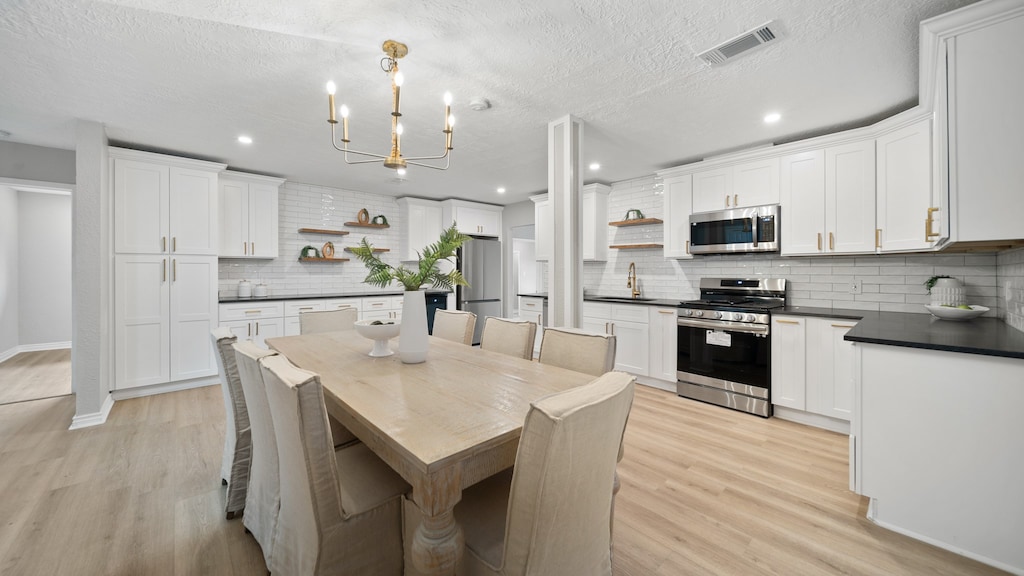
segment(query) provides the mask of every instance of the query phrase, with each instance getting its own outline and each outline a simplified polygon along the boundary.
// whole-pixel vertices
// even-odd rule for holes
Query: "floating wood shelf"
[[[384,248],[374,248],[373,247],[372,252],[377,253],[386,252],[390,252],[390,249]],[[346,247],[343,249],[347,252],[351,252],[353,251],[353,247]]]
[[[341,236],[350,234],[350,232],[342,230],[321,229],[315,228],[299,228],[297,232],[304,233],[311,233],[333,235],[337,235]]]
[[[351,260],[347,258],[328,258],[306,257],[300,257],[299,260],[301,262],[347,262]]]
[[[611,249],[642,249],[659,248],[663,248],[663,244],[649,243],[647,244],[635,244],[613,245],[608,246]]]
[[[634,226],[650,224],[659,224],[663,223],[663,220],[656,218],[643,218],[641,219],[635,219],[611,222],[608,222],[610,226],[622,227],[629,226]]]
[[[391,226],[388,224],[375,224],[369,223],[365,224],[358,222],[345,222],[344,225],[346,226],[366,228],[375,228],[379,229],[384,228],[388,228]]]

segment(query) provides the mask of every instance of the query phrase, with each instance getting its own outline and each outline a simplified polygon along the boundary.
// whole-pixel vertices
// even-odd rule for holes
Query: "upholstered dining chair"
[[[583,574],[597,576],[611,574],[610,546],[611,534],[610,517],[614,475],[619,451],[633,397],[635,377],[622,372],[609,372],[588,384],[548,396],[533,403],[525,419],[513,471],[499,474],[465,490],[454,514],[464,529],[466,551],[463,560],[465,575]]]
[[[320,311],[314,311],[306,312],[300,315],[300,334],[310,334],[354,329],[354,324],[358,319],[358,311],[354,308],[345,308],[340,310]]]
[[[263,359],[262,367],[279,450],[281,477],[281,506],[272,564],[268,565],[273,574],[302,576],[335,574],[401,576],[403,569],[403,552],[401,506],[402,495],[410,491],[409,485],[362,443],[335,451],[327,419],[322,386],[317,374],[296,368],[283,356]]]
[[[532,361],[537,324],[529,321],[519,321],[487,316],[481,335],[480,348],[526,359]]]
[[[432,335],[448,340],[461,343],[471,346],[477,317],[471,312],[458,310],[435,310]]]
[[[280,488],[278,454],[277,444],[262,373],[258,364],[278,353],[263,348],[250,341],[234,343],[235,356],[250,421],[252,448],[249,482],[243,515],[243,524],[261,546],[266,564],[271,567],[274,551],[274,542],[280,499]]]
[[[490,478],[463,491],[462,501],[455,508],[456,518],[461,524],[467,541],[462,573],[466,575],[586,574],[596,576],[611,574],[611,508],[612,486],[618,452],[632,405],[635,376],[622,372],[609,372],[588,383],[541,399],[531,405],[523,425],[513,470]]]
[[[549,327],[544,329],[538,358],[539,362],[597,376],[613,370],[615,362],[616,346],[616,336],[568,328]]]
[[[249,475],[251,451],[251,439],[250,422],[232,345],[236,343],[237,337],[226,326],[211,330],[211,337],[217,353],[216,357],[224,400],[226,421],[225,443],[222,461],[221,473],[222,483],[227,486],[226,505],[226,517],[231,520],[244,509]]]

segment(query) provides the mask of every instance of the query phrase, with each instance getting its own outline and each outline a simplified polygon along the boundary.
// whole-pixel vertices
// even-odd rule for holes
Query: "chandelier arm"
[[[349,160],[347,156],[343,158],[346,164],[355,165],[353,164],[376,163],[380,163],[385,160],[383,158],[367,160],[361,160],[353,161]]]
[[[421,160],[444,159],[449,157],[450,150],[446,150],[443,155],[435,156],[411,157],[405,158],[407,162],[412,161]]]
[[[437,170],[447,170],[450,165],[450,156],[447,158],[444,166],[436,166],[428,164],[406,160],[407,164],[422,167],[429,168]]]

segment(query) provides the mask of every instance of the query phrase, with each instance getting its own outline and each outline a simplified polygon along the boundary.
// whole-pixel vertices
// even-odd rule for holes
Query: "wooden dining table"
[[[353,330],[267,339],[267,344],[301,368],[320,374],[328,413],[341,422],[412,486],[412,500],[421,512],[421,524],[416,527],[410,549],[414,566],[425,574],[452,575],[464,551],[464,537],[453,511],[465,488],[514,465],[523,422],[531,403],[544,396],[593,381],[593,376],[431,337],[426,363],[402,364],[397,353],[398,339],[390,341],[394,356],[374,358],[367,355],[374,343]]]

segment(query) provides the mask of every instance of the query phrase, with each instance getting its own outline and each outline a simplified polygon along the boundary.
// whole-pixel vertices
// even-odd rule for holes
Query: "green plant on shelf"
[[[363,282],[381,288],[386,287],[393,281],[399,281],[408,292],[418,290],[427,283],[438,289],[453,290],[455,286],[470,286],[457,267],[453,266],[451,271],[444,273],[439,270],[438,263],[443,260],[452,262],[458,248],[471,239],[469,236],[459,232],[454,224],[442,232],[438,241],[424,248],[422,252],[417,252],[418,260],[416,269],[410,269],[402,265],[396,267],[386,263],[374,253],[374,249],[364,236],[359,245],[351,248],[351,252],[368,268],[369,272]]]

